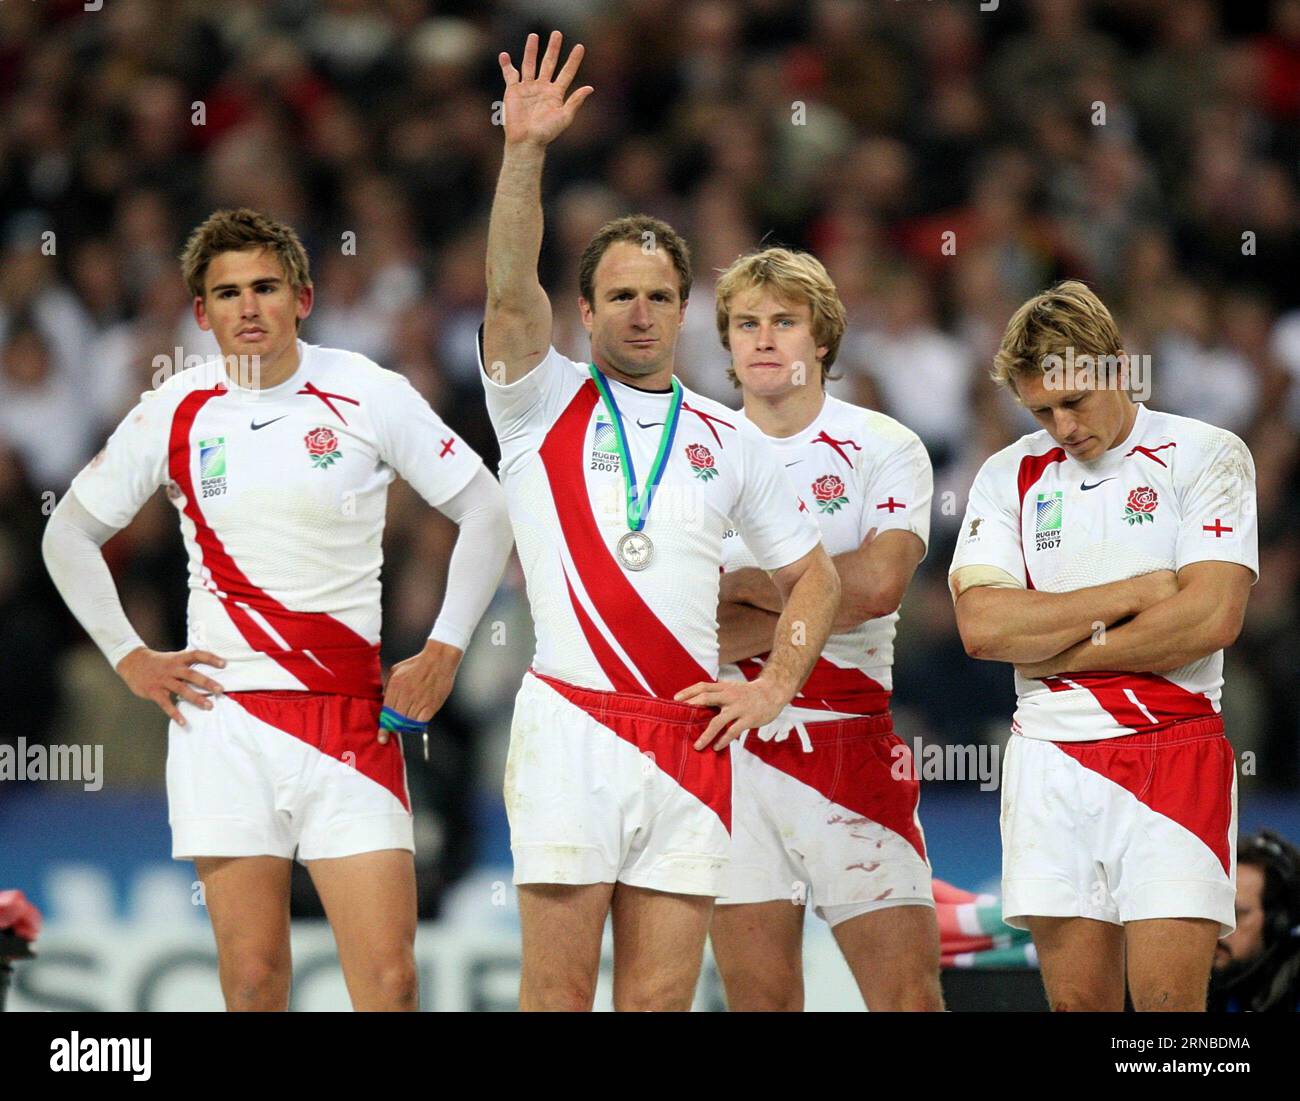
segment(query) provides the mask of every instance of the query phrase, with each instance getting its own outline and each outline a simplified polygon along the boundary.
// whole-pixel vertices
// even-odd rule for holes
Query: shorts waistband
[[[329,693],[289,689],[241,690],[224,691],[223,695],[232,699],[246,698],[288,703],[298,701],[338,699],[354,700],[377,705],[382,703],[382,695],[360,696],[344,693]]]
[[[888,710],[876,714],[815,722],[802,723],[810,741],[814,745],[871,736],[889,735],[894,733],[892,715]]]
[[[586,712],[599,720],[601,715],[617,715],[703,730],[716,713],[715,709],[707,708],[651,696],[600,690],[583,687],[541,673],[530,667],[527,673],[547,685]]]
[[[1061,742],[1057,744],[1075,746],[1113,746],[1143,748],[1155,748],[1187,742],[1225,736],[1225,728],[1221,714],[1172,722],[1153,729],[1115,737],[1082,741]],[[1017,736],[1025,736],[1016,731]]]

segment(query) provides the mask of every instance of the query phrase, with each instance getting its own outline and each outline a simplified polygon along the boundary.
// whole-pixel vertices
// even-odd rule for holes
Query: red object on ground
[[[43,921],[42,915],[35,905],[26,898],[21,890],[12,889],[0,892],[0,931],[11,931],[20,938],[33,942],[38,935]]]

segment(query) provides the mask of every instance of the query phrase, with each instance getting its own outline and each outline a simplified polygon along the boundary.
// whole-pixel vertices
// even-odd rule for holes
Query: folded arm
[[[1022,664],[1045,661],[1091,636],[1099,623],[1109,627],[1141,612],[1178,591],[1173,571],[1158,571],[1132,578],[1064,593],[1053,593],[984,584],[963,586],[964,574],[979,567],[966,567],[953,575],[956,621],[966,652],[973,658]]]
[[[742,683],[732,681],[699,682],[675,694],[676,701],[720,709],[694,744],[698,751],[710,746],[721,750],[745,730],[760,727],[775,719],[804,683],[825,644],[839,599],[839,580],[834,567],[820,542],[809,553],[773,573],[773,582],[784,599],[784,608],[766,642],[770,652],[758,679]]]
[[[719,661],[723,664],[731,664],[741,660],[767,653],[771,650],[779,614],[743,603],[721,602],[718,611]]]
[[[1126,623],[1079,642],[1046,660],[1017,666],[1023,677],[1036,678],[1062,673],[1097,671],[1130,672],[1168,672],[1230,646],[1240,633],[1253,576],[1250,568],[1231,562],[1205,561],[1190,564],[1177,573],[1177,593],[1146,608]]]
[[[849,630],[871,619],[889,615],[897,610],[925,551],[921,538],[910,532],[894,529],[877,536],[872,528],[859,547],[831,558],[840,581],[841,593],[839,606],[831,626],[832,633]],[[723,574],[721,600],[777,614],[783,610],[780,590],[766,572],[753,566]]]

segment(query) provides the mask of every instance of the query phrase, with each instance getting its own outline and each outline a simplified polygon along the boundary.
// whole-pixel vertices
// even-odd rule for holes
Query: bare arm
[[[1059,673],[1098,671],[1129,672],[1165,672],[1190,663],[1231,645],[1240,633],[1252,581],[1251,569],[1235,563],[1203,560],[1184,567],[1177,575],[1178,593],[1145,609],[1128,622],[1103,633],[1095,640],[1090,637],[1041,662],[1016,666],[1024,677],[1039,678]]]
[[[966,651],[972,658],[1020,663],[1045,661],[1092,635],[1095,622],[1109,626],[1140,613],[1177,592],[1177,581],[1172,571],[1163,570],[1124,580],[1064,593],[981,586],[960,591],[955,606],[957,625]]]
[[[891,530],[877,536],[872,528],[859,548],[833,558],[841,581],[841,602],[831,631],[849,630],[868,620],[890,615],[897,611],[909,584],[925,552],[925,546],[920,537],[909,531]]]
[[[745,605],[771,613],[777,617],[783,609],[783,601],[780,592],[767,572],[758,567],[745,567],[722,574],[720,585],[720,602]]]
[[[581,44],[575,46],[562,70],[555,74],[562,40],[559,32],[553,32],[539,67],[537,63],[538,36],[529,34],[519,71],[515,69],[507,52],[498,55],[506,86],[503,104],[505,149],[489,222],[486,268],[487,290],[483,342],[484,364],[494,381],[505,385],[518,380],[539,364],[549,349],[552,323],[551,306],[536,274],[543,230],[541,178],[546,146],[568,127],[593,88],[584,85],[564,100],[584,53]]]
[[[719,711],[694,745],[698,751],[710,746],[719,751],[748,729],[762,727],[776,718],[806,680],[827,639],[839,599],[839,575],[820,543],[798,560],[773,573],[773,582],[784,598],[784,606],[771,641],[771,651],[761,675],[754,682],[700,682],[678,692],[674,699],[703,707],[717,707]]]
[[[772,648],[775,630],[780,615],[744,603],[720,602],[718,614],[719,662],[728,664],[769,652]]]
[[[785,607],[776,625],[773,648],[759,680],[766,680],[776,688],[783,708],[804,683],[825,646],[840,598],[840,584],[837,571],[820,542],[807,556],[773,573],[773,580],[785,598]]]
[[[920,538],[911,532],[892,530],[877,537],[873,528],[855,550],[834,556],[831,560],[838,574],[841,586],[840,604],[831,627],[832,632],[849,630],[870,619],[890,615],[897,610],[926,549]],[[753,566],[723,574],[721,592],[722,600],[779,614],[783,607],[780,591],[765,571]]]

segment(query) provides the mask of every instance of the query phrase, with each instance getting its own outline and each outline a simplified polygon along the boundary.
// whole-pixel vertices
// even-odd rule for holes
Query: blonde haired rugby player
[[[537,36],[530,36],[518,71],[503,52],[505,151],[490,220],[482,356],[487,405],[502,448],[501,470],[537,635],[537,653],[516,700],[505,786],[523,938],[520,1004],[523,1009],[590,1009],[594,997],[605,917],[613,916],[615,1009],[687,1009],[692,1003],[712,908],[729,848],[731,765],[725,746],[742,731],[774,720],[805,678],[830,628],[840,588],[833,568],[776,455],[757,432],[728,408],[686,390],[673,376],[675,347],[692,279],[686,245],[668,225],[643,215],[617,219],[598,231],[579,261],[579,313],[591,338],[592,364],[574,363],[551,346],[552,308],[536,274],[543,229],[540,184],[546,146],[566,129],[591,88],[567,93],[583,53],[577,45],[561,69],[558,32],[539,60]],[[768,668],[754,683],[717,682],[717,600],[724,532],[732,518],[788,601]]]
[[[499,582],[511,542],[502,491],[475,453],[443,423],[406,379],[358,354],[307,344],[296,336],[314,301],[307,256],[293,229],[246,208],[216,212],[193,231],[181,259],[199,325],[214,334],[223,355],[178,372],[141,398],[54,510],[43,542],[48,569],[71,610],[135,694],[154,701],[170,716],[167,787],[175,859],[194,859],[215,934],[222,991],[229,1009],[287,1009],[290,995],[289,891],[292,858],[306,864],[331,922],[352,1004],[358,1009],[418,1009],[413,949],[416,918],[412,820],[401,745],[389,732],[419,732],[448,696],[464,646]],[[425,649],[395,666],[384,689],[379,662],[381,541],[388,488],[397,474],[461,529],[449,563],[446,598]],[[160,485],[175,506],[189,560],[188,647],[183,653],[160,653],[145,646],[124,615],[100,546],[131,519]]]
[[[1236,639],[1258,566],[1253,463],[1246,446],[1229,431],[1136,404],[1129,393],[1130,364],[1111,314],[1087,285],[1069,280],[1025,302],[1011,318],[994,362],[994,379],[1013,393],[1044,427],[988,458],[975,479],[949,576],[960,634],[970,656],[1014,664],[1017,702],[1002,787],[1003,909],[1009,924],[1032,931],[1050,1004],[1056,1009],[1119,1011],[1124,1005],[1125,979],[1137,1010],[1203,1010],[1216,940],[1233,930],[1237,772],[1220,713],[1224,649]]]
[[[724,887],[711,927],[711,941],[732,1010],[797,1010],[803,1007],[801,948],[806,902],[828,922],[870,1010],[939,1010],[939,941],[924,839],[917,814],[919,788],[906,746],[893,732],[889,709],[893,641],[901,598],[927,547],[932,490],[931,464],[919,438],[894,419],[831,397],[823,390],[845,330],[845,310],[824,265],[807,253],[770,248],[739,258],[719,279],[716,292],[718,333],[731,354],[731,377],[743,391],[744,415],[775,446],[803,501],[812,509],[841,580],[842,601],[830,636],[809,677],[777,722],[749,733],[733,744],[733,846]],[[760,676],[782,604],[780,594],[734,530],[728,537],[718,622],[725,676],[741,679]]]

